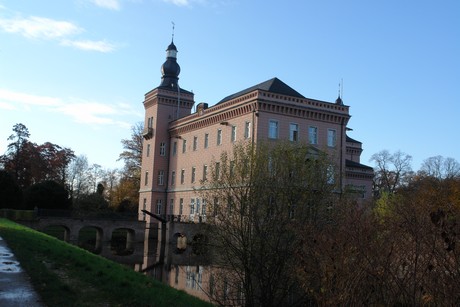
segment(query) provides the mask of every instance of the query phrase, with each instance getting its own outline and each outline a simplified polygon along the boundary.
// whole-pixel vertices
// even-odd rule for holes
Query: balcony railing
[[[152,127],[148,127],[143,130],[142,134],[145,140],[146,139],[151,139],[153,136],[153,129]]]

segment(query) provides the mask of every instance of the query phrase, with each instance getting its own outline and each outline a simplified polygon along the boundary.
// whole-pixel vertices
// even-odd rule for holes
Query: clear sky
[[[195,101],[213,105],[226,96],[276,76],[306,97],[333,102],[337,98],[339,83],[343,78],[343,100],[350,108],[351,115],[349,136],[363,143],[362,163],[369,164],[370,155],[385,149],[392,152],[400,150],[413,156],[413,169],[418,170],[423,159],[437,155],[460,159],[460,1],[456,0],[393,0],[379,1],[307,0],[289,1],[251,0],[0,0],[0,154],[4,153],[14,124],[23,123],[29,128],[31,141],[41,144],[47,141],[73,149],[77,155],[86,155],[90,162],[109,168],[121,167],[122,163],[116,161],[122,149],[120,139],[130,138],[130,127],[144,118],[143,95],[160,84],[161,77],[160,68],[165,60],[165,50],[171,41],[172,20],[175,24],[174,42],[178,49],[178,62],[181,66],[180,87],[195,92]]]

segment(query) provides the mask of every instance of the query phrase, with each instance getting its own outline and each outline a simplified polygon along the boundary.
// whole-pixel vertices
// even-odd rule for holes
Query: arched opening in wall
[[[68,242],[70,237],[70,229],[67,227],[63,225],[51,225],[46,227],[41,231],[60,240],[62,240]]]
[[[89,251],[93,253],[98,254],[102,251],[102,237],[103,233],[102,229],[95,227],[87,226],[80,229],[78,236],[78,246]]]
[[[192,241],[191,244],[193,253],[197,255],[203,255],[207,253],[208,251],[208,237],[203,234],[202,234],[199,233],[194,236]]]
[[[120,228],[113,231],[111,237],[111,250],[114,255],[123,256],[132,255],[134,252],[134,243],[135,233],[133,229]]]
[[[187,238],[185,234],[183,233],[175,233],[173,237],[174,238],[173,242],[175,242],[175,247],[174,251],[176,254],[180,254],[186,251],[187,247]]]

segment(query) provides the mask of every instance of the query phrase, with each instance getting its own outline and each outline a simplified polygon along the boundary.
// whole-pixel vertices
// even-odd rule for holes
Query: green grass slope
[[[0,235],[12,250],[24,269],[29,275],[35,288],[48,306],[211,306],[209,304],[189,295],[182,291],[177,290],[123,266],[47,235],[7,220],[0,218]]]

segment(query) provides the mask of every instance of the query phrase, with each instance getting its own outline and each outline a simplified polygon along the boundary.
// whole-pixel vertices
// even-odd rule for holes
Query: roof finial
[[[342,101],[343,93],[343,79],[341,79],[341,82],[337,85],[339,86],[338,91],[338,97],[335,102],[335,103],[339,105],[343,105],[343,99]]]
[[[172,41],[173,43],[174,35],[175,23],[172,21],[171,20],[172,26]]]

